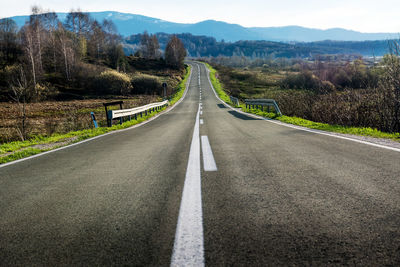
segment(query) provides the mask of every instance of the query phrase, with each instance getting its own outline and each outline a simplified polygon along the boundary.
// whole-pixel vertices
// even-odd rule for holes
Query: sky
[[[48,0],[0,0],[0,18],[18,15],[29,15],[31,6],[36,5],[49,10],[59,12],[65,12],[79,8],[84,11],[116,11],[144,15],[173,22],[192,23],[210,19],[239,24],[246,27],[262,27],[296,25],[313,28],[323,29],[334,28],[342,28],[364,32],[387,32],[400,33],[400,0],[264,0],[130,0],[72,0],[68,1]]]

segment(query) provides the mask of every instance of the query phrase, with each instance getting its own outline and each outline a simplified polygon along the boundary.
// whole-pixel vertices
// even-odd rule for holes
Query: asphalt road
[[[193,71],[188,92],[184,100],[171,111],[140,127],[109,135],[75,146],[0,168],[0,266],[92,266],[96,265],[141,266],[195,265],[224,266],[329,265],[400,265],[400,153],[351,141],[293,129],[243,115],[224,106],[215,96],[208,81],[205,66],[193,62]]]

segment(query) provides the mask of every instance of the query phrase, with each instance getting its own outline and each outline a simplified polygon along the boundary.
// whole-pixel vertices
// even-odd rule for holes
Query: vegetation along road
[[[237,265],[260,266],[293,265],[400,265],[400,152],[361,143],[279,125],[234,111],[218,100],[213,91],[203,64],[193,62],[190,83],[184,100],[173,109],[141,127],[111,134],[80,144],[0,168],[0,265],[9,266],[63,265],[174,266],[226,266]]]

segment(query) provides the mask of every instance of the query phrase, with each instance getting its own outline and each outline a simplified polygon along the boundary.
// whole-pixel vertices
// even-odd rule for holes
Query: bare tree
[[[0,19],[0,64],[4,63],[5,64],[10,64],[14,63],[17,59],[19,51],[19,46],[17,42],[17,36],[18,26],[12,19],[6,18],[4,19]]]
[[[400,46],[398,42],[393,42],[391,45],[391,53],[385,56],[382,62],[383,66],[385,70],[384,74],[380,82],[378,93],[378,99],[380,99],[378,109],[380,114],[382,126],[383,130],[393,132],[400,132],[400,58],[399,60],[400,52]]]
[[[151,48],[150,46],[151,54],[151,58],[155,59],[160,57],[161,55],[160,51],[160,47],[157,36],[156,35],[152,35],[151,38]]]
[[[74,65],[75,61],[75,53],[73,47],[73,42],[71,36],[71,34],[65,29],[61,23],[59,23],[58,29],[56,32],[58,46],[58,50],[59,50],[63,59],[64,65],[64,69],[65,75],[67,80],[71,80],[72,76],[72,69]]]
[[[165,59],[167,64],[174,67],[178,68],[182,68],[184,63],[184,58],[186,57],[187,53],[181,40],[175,35],[173,35],[167,45],[165,51]]]
[[[42,13],[43,15],[43,11],[40,7],[36,6],[32,6],[32,13],[30,17],[29,24],[31,28],[33,37],[34,44],[36,51],[35,51],[37,59],[37,63],[38,67],[36,69],[38,73],[42,74],[43,70],[43,59],[42,61],[43,46],[42,42],[44,37],[44,29],[42,21],[43,18]]]
[[[65,28],[70,31],[74,33],[79,37],[83,35],[85,36],[89,33],[91,26],[91,22],[89,14],[83,12],[79,9],[77,10],[71,10],[68,14],[66,18]]]
[[[19,72],[19,76],[11,87],[13,94],[12,99],[17,103],[18,107],[17,122],[15,126],[18,135],[22,141],[26,140],[29,133],[28,128],[28,122],[26,108],[27,104],[27,100],[31,97],[31,92],[29,84],[25,74],[22,67],[20,67]]]
[[[56,42],[56,38],[55,31],[57,30],[59,22],[57,14],[54,12],[47,12],[43,14],[43,26],[47,32],[46,45],[46,51],[47,49],[49,55],[47,56],[51,57],[52,66],[55,73],[57,70],[57,59]]]
[[[92,20],[89,14],[81,11],[80,9],[76,10],[71,10],[66,17],[66,21],[64,25],[65,29],[69,31],[74,34],[72,39],[73,41],[75,51],[78,57],[82,59],[86,57],[87,49],[87,41],[90,37],[92,28]]]
[[[159,50],[160,46],[156,35],[149,35],[146,30],[141,36],[141,39],[140,44],[141,42],[140,50],[141,56],[147,59],[154,59],[158,58],[162,55],[161,54]]]
[[[92,23],[91,28],[91,33],[89,37],[88,46],[89,54],[94,57],[99,59],[101,57],[105,50],[105,41],[106,37],[101,25],[97,22],[99,21],[94,20]]]
[[[38,70],[37,63],[37,49],[35,41],[35,34],[33,29],[29,24],[25,24],[25,26],[21,29],[23,44],[25,54],[30,67],[33,81],[33,84],[36,85],[37,81],[37,68]]]

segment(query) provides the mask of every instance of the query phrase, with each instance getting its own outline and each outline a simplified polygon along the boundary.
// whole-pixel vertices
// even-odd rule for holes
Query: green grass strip
[[[211,66],[207,63],[205,63],[207,67],[210,71],[210,80],[216,92],[220,99],[227,103],[231,105],[233,105],[233,104],[230,99],[230,98],[226,93],[224,90],[222,85],[216,76],[217,71]]]
[[[75,137],[69,144],[75,143],[83,140],[104,134],[109,132],[128,128],[147,120],[166,109],[164,106],[162,109],[152,112],[137,118],[137,120],[126,121],[122,125],[116,124],[111,127],[102,127],[70,132],[65,134],[54,134],[50,136],[37,136],[25,141],[17,141],[6,143],[0,145],[0,154],[13,153],[9,155],[0,157],[0,164],[1,164],[20,159],[50,150],[48,149],[43,149],[33,148],[32,146],[44,144],[52,144],[70,140]],[[186,87],[185,85],[190,74],[190,65],[186,70],[185,76],[178,86],[175,94],[170,98],[170,105],[175,104],[183,95]],[[55,147],[51,149],[57,148]]]
[[[315,122],[301,118],[297,117],[284,116],[278,116],[277,114],[273,113],[264,112],[258,109],[246,109],[245,107],[241,107],[243,111],[254,114],[264,117],[278,120],[282,122],[290,124],[323,131],[332,132],[362,136],[366,136],[370,137],[391,139],[395,141],[400,141],[400,133],[388,133],[380,131],[379,130],[367,127],[355,127],[336,125],[332,125],[324,123]]]
[[[186,84],[189,78],[191,70],[191,66],[189,64],[186,68],[186,72],[184,78],[180,83],[177,88],[177,90],[175,94],[169,99],[170,105],[174,105],[183,95],[185,91],[186,87]]]

